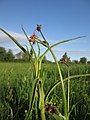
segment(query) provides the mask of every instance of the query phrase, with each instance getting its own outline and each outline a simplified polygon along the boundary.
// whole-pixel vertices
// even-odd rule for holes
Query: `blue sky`
[[[73,59],[78,59],[79,61],[79,58],[84,56],[88,58],[89,61],[90,59],[90,0],[0,0],[0,27],[3,28],[13,35],[13,36],[17,38],[20,43],[24,46],[25,44],[28,45],[28,41],[26,41],[26,40],[21,29],[21,24],[22,24],[27,32],[28,35],[31,35],[35,28],[37,24],[42,24],[42,30],[48,42],[51,44],[55,43],[62,40],[67,39],[73,38],[79,36],[87,36],[87,37],[74,41],[60,45],[59,46],[54,48],[53,50],[55,53],[58,59],[60,59],[62,55],[66,52],[68,53],[68,57],[69,55],[73,61]],[[15,52],[14,53],[19,51],[19,49],[10,39],[0,32],[0,46],[4,47],[7,49],[11,49]],[[51,60],[52,60],[50,54],[47,54],[47,58]],[[38,33],[36,34],[40,37]],[[42,49],[42,53],[43,51],[45,49]]]

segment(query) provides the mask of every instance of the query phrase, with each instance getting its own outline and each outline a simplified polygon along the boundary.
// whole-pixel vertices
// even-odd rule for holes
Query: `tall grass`
[[[53,118],[57,120],[59,119],[62,120],[69,120],[70,117],[72,112],[76,108],[77,104],[81,102],[83,100],[81,99],[75,103],[70,100],[73,99],[70,94],[72,93],[71,90],[71,78],[78,78],[88,76],[90,76],[90,74],[85,74],[70,76],[70,69],[67,65],[67,63],[64,64],[68,67],[67,70],[68,71],[67,78],[64,78],[63,75],[61,68],[61,64],[58,63],[57,58],[54,53],[53,54],[52,48],[60,44],[74,40],[83,37],[77,37],[72,39],[66,40],[61,41],[51,46],[49,46],[49,44],[42,33],[41,29],[41,25],[38,25],[37,27],[37,31],[41,34],[44,40],[40,40],[35,34],[31,35],[30,38],[27,35],[23,27],[22,28],[23,31],[26,37],[30,44],[30,51],[27,49],[27,50],[20,45],[15,38],[14,39],[11,35],[1,28],[0,29],[3,32],[10,38],[11,38],[13,42],[15,42],[20,49],[27,54],[28,54],[31,61],[32,69],[30,68],[31,71],[28,70],[27,73],[30,72],[30,74],[29,78],[24,74],[24,78],[18,76],[18,79],[24,79],[22,80],[24,81],[20,80],[17,83],[17,79],[15,80],[16,84],[16,88],[14,86],[10,86],[8,85],[10,80],[11,78],[11,73],[13,73],[13,67],[9,73],[4,75],[3,77],[6,77],[7,81],[8,84],[5,85],[8,86],[7,96],[4,95],[5,99],[5,104],[7,107],[7,119],[24,119],[26,120],[35,119],[46,120],[46,114],[47,112],[52,115]],[[46,73],[48,72],[42,71],[42,61],[47,52],[50,52],[55,61],[58,75],[58,78],[54,80],[54,84],[50,87],[49,91],[46,92],[46,95],[44,88],[46,80]],[[53,104],[48,103],[49,96],[53,90],[54,93],[54,90],[57,91],[57,88],[56,88],[59,84],[60,91],[58,94],[62,93],[60,94],[62,95],[55,96],[58,98],[59,102],[62,101],[60,105],[62,109],[63,110],[58,110],[61,108],[58,108]],[[46,51],[42,54],[41,55],[40,45],[43,45],[43,47],[46,47]],[[21,109],[24,104],[26,106],[25,115],[22,111],[22,109]],[[24,115],[24,117],[22,118],[19,117],[18,114],[20,111],[22,115],[23,113]],[[35,51],[33,44],[35,44],[35,42],[38,50],[39,51]],[[32,51],[33,53],[33,58],[31,58],[31,52],[29,52]],[[14,108],[16,107],[13,105],[17,105],[17,109],[15,110]],[[51,97],[51,100],[55,98]],[[70,104],[71,101],[74,104]],[[47,85],[49,82],[50,81],[47,81]],[[73,116],[72,119],[74,119]],[[33,84],[32,82],[33,80]],[[28,86],[28,90],[27,88]],[[23,94],[24,92],[24,96]],[[14,97],[13,95],[14,93]]]
[[[0,106],[0,119],[2,120],[6,119],[9,120],[11,116],[13,120],[14,119],[23,120],[25,117],[29,108],[29,99],[31,102],[31,97],[33,90],[33,85],[34,85],[32,68],[30,64],[28,63],[0,63]],[[90,96],[89,92],[90,84],[89,86],[89,81],[90,77],[82,77],[78,78],[74,78],[74,79],[70,81],[70,91],[71,89],[70,96],[70,108],[71,112],[70,116],[70,120],[81,120],[85,118],[86,116],[86,120],[89,120],[89,109],[90,111],[89,104],[89,96]],[[47,94],[50,88],[50,86],[52,86],[56,83],[59,78],[58,71],[57,73],[57,68],[55,64],[43,64],[42,66],[43,68],[42,69],[45,73],[45,78],[44,87],[45,95]],[[56,106],[62,114],[63,112],[63,104],[62,93],[61,84],[59,84],[49,95],[47,100],[46,101],[47,104],[52,104]],[[74,71],[75,73],[76,74],[83,74],[86,70],[88,74],[89,72],[90,74],[90,65],[72,65],[70,70],[70,74],[74,75]],[[33,105],[33,111],[31,114],[30,119],[38,118],[38,114],[37,114],[35,105],[34,107]],[[65,71],[65,66],[61,66],[62,71],[63,75],[63,78],[65,78],[67,73]],[[47,119],[53,119],[53,118],[50,113],[49,117],[46,112]],[[66,92],[67,94],[67,81],[65,86]],[[37,96],[37,93],[34,94]],[[72,108],[73,105],[73,110]]]

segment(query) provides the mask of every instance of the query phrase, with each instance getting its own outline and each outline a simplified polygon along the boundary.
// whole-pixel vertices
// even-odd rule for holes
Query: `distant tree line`
[[[6,49],[4,47],[0,47],[0,62],[29,62],[31,58],[32,60],[33,58],[33,54],[31,50],[30,53],[31,51],[31,56],[29,56],[29,55],[22,52],[20,52],[14,55],[11,49],[10,48],[7,52]],[[79,61],[77,60],[72,60],[72,62],[69,56],[68,58],[67,52],[65,52],[61,59],[60,58],[59,62],[74,63],[79,64],[80,63],[87,64],[85,63],[90,63],[90,62],[89,60],[88,62],[86,57],[81,57]],[[46,57],[47,56],[45,56],[42,62],[45,63],[51,63],[51,61],[47,60]]]
[[[15,57],[14,56],[12,50],[10,48],[7,52],[5,49],[6,48],[0,47],[0,61],[13,61]]]
[[[74,63],[79,64],[80,63],[85,64],[90,63],[90,62],[89,60],[88,62],[86,57],[81,57],[79,61],[77,60],[72,60],[71,62],[70,57],[69,58],[66,51],[65,53],[62,57],[59,62],[64,62],[65,63],[66,61],[67,65],[69,63]]]
[[[4,47],[0,47],[0,62],[16,62],[20,61],[18,62],[23,61],[28,61],[28,55],[23,53],[24,52],[20,52],[14,55],[11,49],[10,48],[7,52],[6,49]]]
[[[22,52],[20,52],[14,55],[11,49],[10,48],[7,52],[6,49],[4,47],[0,47],[0,62],[29,62],[32,58],[33,60],[33,53],[31,49],[30,52],[30,56],[27,52],[26,54]],[[44,63],[51,62],[47,60],[46,57],[44,57],[42,62]]]

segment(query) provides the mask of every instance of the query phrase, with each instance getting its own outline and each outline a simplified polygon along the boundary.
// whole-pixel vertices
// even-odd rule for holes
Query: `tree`
[[[90,61],[86,62],[89,64],[90,64]]]
[[[5,48],[1,47],[0,48],[0,61],[4,61],[6,57],[6,52]]]
[[[72,63],[78,64],[80,62],[77,60],[73,60]]]
[[[14,60],[14,56],[12,50],[10,48],[6,54],[6,61],[13,61]]]
[[[80,57],[80,63],[86,64],[87,62],[87,58],[86,57],[82,57],[81,59]]]

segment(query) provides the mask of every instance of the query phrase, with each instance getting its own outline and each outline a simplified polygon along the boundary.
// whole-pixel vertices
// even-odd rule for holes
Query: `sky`
[[[67,52],[68,56],[73,60],[78,60],[82,57],[87,57],[88,60],[90,60],[90,0],[0,0],[0,28],[4,29],[17,39],[20,44],[24,47],[25,47],[25,45],[29,46],[29,44],[24,35],[21,28],[22,24],[29,37],[32,34],[38,24],[42,24],[42,31],[45,37],[49,43],[51,45],[57,42],[68,39],[74,38],[80,36],[87,36],[85,37],[77,40],[62,44],[54,48],[53,50],[58,60],[60,59],[65,52]],[[7,50],[11,48],[14,53],[18,53],[20,50],[7,36],[0,31],[0,45],[1,47],[5,47]],[[50,53],[48,53],[46,57],[50,60],[53,60]],[[47,48],[41,48],[41,55],[45,50]],[[41,37],[37,31],[36,35],[41,38]]]

